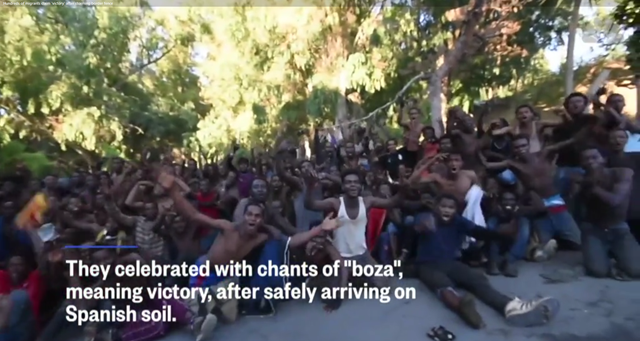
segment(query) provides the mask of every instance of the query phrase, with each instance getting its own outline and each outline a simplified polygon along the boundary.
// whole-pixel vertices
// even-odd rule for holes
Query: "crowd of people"
[[[612,93],[603,104],[577,92],[566,97],[560,121],[544,122],[530,105],[518,106],[513,120],[500,119],[485,126],[486,107],[480,107],[472,116],[455,107],[449,110],[445,126],[435,128],[422,122],[424,115],[411,101],[398,103],[398,122],[405,132],[402,142],[385,136],[384,128],[360,129],[340,141],[316,132],[310,158],[302,158],[292,143],[278,139],[272,151],[243,157],[236,146],[222,163],[200,165],[192,158],[183,163],[152,150],[134,161],[112,158],[90,170],[79,170],[64,180],[54,173],[38,180],[23,168],[2,179],[0,229],[0,341],[49,341],[71,326],[65,319],[67,305],[96,310],[128,305],[138,309],[159,309],[170,304],[176,322],[107,322],[86,324],[82,329],[87,340],[156,341],[175,328],[192,328],[196,341],[207,340],[220,321],[229,324],[242,315],[274,315],[278,303],[259,297],[241,301],[216,296],[216,288],[232,285],[256,288],[283,285],[285,279],[276,277],[228,278],[212,272],[210,277],[179,278],[119,277],[109,275],[106,280],[68,275],[65,260],[81,260],[95,264],[159,263],[164,264],[224,264],[244,260],[252,264],[341,264],[338,277],[286,278],[293,286],[307,282],[317,286],[343,287],[350,284],[389,285],[386,278],[353,278],[348,264],[389,264],[398,259],[447,307],[473,328],[484,328],[483,319],[474,306],[476,298],[493,309],[515,327],[544,325],[559,311],[559,300],[549,297],[527,300],[508,296],[493,287],[487,276],[518,277],[518,261],[543,262],[553,258],[558,248],[581,252],[587,276],[631,279],[640,277],[640,247],[632,232],[640,229],[627,219],[635,165],[623,154],[629,132],[638,133],[640,126],[623,114],[624,97]],[[213,301],[145,299],[140,304],[125,300],[70,300],[65,297],[66,287],[153,286],[166,285],[209,287]],[[19,228],[14,217],[38,192],[46,195],[48,206],[39,228]],[[339,309],[343,300],[336,298],[322,302],[326,311]],[[69,245],[99,246],[133,245],[138,248],[64,248]],[[591,104],[597,111],[593,114],[584,113]]]

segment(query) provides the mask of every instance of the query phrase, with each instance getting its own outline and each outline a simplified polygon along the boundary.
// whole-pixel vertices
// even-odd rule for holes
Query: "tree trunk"
[[[465,18],[461,34],[451,49],[441,49],[444,53],[437,58],[435,71],[430,76],[427,97],[430,103],[431,111],[432,125],[436,132],[436,135],[439,136],[444,133],[440,127],[445,124],[446,115],[445,115],[447,100],[443,86],[443,82],[447,76],[457,65],[464,54],[473,52],[467,50],[472,43],[479,24],[483,17],[483,8],[485,4],[485,0],[476,0],[471,2]]]
[[[582,0],[574,0],[573,3],[572,14],[571,19],[569,25],[569,30],[567,46],[567,51],[565,69],[566,67],[565,78],[565,96],[567,96],[574,91],[574,52],[578,26],[580,18],[580,13],[579,13]]]

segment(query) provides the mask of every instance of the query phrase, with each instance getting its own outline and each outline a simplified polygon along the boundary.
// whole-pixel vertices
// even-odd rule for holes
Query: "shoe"
[[[471,327],[475,329],[481,329],[485,327],[485,324],[482,318],[476,309],[474,296],[468,294],[464,294],[461,298],[459,307],[457,313],[463,320],[466,323]]]
[[[505,260],[502,265],[502,273],[505,277],[509,277],[514,278],[518,277],[518,269],[515,263]]]
[[[516,298],[509,302],[505,308],[505,316],[508,323],[514,326],[521,327],[529,327],[543,325],[553,319],[560,309],[560,304],[558,300],[550,297],[546,297],[538,300],[524,301]]]
[[[534,254],[534,261],[538,262],[542,262],[547,260],[554,256],[556,252],[558,247],[557,242],[555,239],[551,239],[540,249],[536,250]]]
[[[207,315],[202,322],[199,332],[196,335],[196,341],[203,341],[209,339],[214,331],[218,321],[217,317],[213,314],[207,314]]]
[[[496,262],[494,261],[489,261],[486,266],[486,268],[485,273],[490,276],[496,276],[500,274],[500,271]]]

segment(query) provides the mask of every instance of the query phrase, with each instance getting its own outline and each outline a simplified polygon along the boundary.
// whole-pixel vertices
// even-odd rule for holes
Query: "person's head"
[[[237,175],[235,171],[229,170],[227,173],[226,180],[225,180],[227,185],[231,185],[236,183],[237,177]]]
[[[453,148],[452,138],[451,135],[445,134],[440,137],[439,142],[439,149],[440,153],[449,153]]]
[[[71,196],[67,204],[67,211],[73,214],[77,214],[81,212],[82,203],[79,197],[75,196]]]
[[[306,173],[312,172],[314,170],[314,166],[312,162],[308,160],[303,160],[300,164],[300,168],[301,172]]]
[[[351,157],[350,158],[355,156],[356,152],[355,146],[353,142],[346,142],[344,146],[344,149],[347,157]]]
[[[528,122],[529,122],[535,119],[536,115],[534,109],[529,105],[528,104],[524,104],[517,107],[515,111],[516,117],[518,121],[523,123]]]
[[[197,168],[197,162],[192,158],[187,161],[187,169],[190,171],[195,171]]]
[[[582,93],[578,92],[574,92],[569,95],[565,98],[564,105],[565,110],[571,115],[576,115],[584,113],[585,109],[589,102],[588,97]]]
[[[335,151],[335,149],[331,141],[328,140],[325,142],[324,151],[327,156],[333,155],[333,154]]]
[[[449,173],[454,174],[458,173],[462,168],[463,164],[462,154],[456,151],[451,151],[446,159],[446,163]]]
[[[242,173],[247,171],[249,166],[249,160],[246,158],[240,158],[238,161],[238,171]]]
[[[70,187],[73,188],[78,187],[83,185],[83,178],[80,172],[73,172],[71,176],[69,182]]]
[[[604,167],[605,161],[597,147],[593,145],[588,145],[583,147],[580,154],[582,167],[588,172]]]
[[[610,95],[609,95],[606,101],[606,104],[616,111],[616,112],[621,113],[623,112],[625,105],[625,98],[621,94],[615,93]]]
[[[347,169],[341,174],[342,184],[344,194],[350,197],[358,197],[362,188],[362,186],[359,171],[351,169]]]
[[[260,202],[264,202],[267,198],[268,190],[267,180],[260,178],[254,178],[254,179],[251,184],[250,191],[251,198],[255,200]]]
[[[171,228],[178,233],[183,233],[186,231],[186,227],[187,225],[185,220],[182,216],[178,215],[175,215],[172,220],[171,223]]]
[[[0,215],[6,219],[12,219],[16,216],[18,212],[18,208],[14,201],[5,201],[4,203],[3,201],[1,208]]]
[[[183,166],[179,164],[174,164],[173,169],[173,175],[180,177],[182,176]]]
[[[111,179],[108,173],[106,172],[101,172],[99,175],[99,187],[101,188],[105,188],[103,187],[109,188],[111,184]]]
[[[519,134],[515,136],[514,136],[512,141],[512,145],[513,151],[516,156],[517,157],[521,157],[529,153],[529,138],[527,135],[523,134]]]
[[[613,129],[609,134],[609,143],[612,149],[617,152],[623,151],[628,141],[628,136],[625,130],[621,129]]]
[[[378,189],[380,197],[388,198],[392,196],[392,194],[391,185],[387,183],[383,183],[381,184],[380,184]]]
[[[91,260],[93,264],[100,265],[112,265],[116,259],[116,255],[113,249],[98,249],[98,250],[94,252],[91,256]]]
[[[270,179],[270,185],[274,192],[275,191],[279,191],[282,189],[283,185],[283,184],[279,176],[277,175],[273,175]]]
[[[435,129],[431,126],[425,126],[422,130],[423,138],[427,141],[431,143],[435,142],[437,140],[435,132]]]
[[[499,118],[498,120],[494,122],[489,125],[489,131],[492,132],[497,129],[499,129],[510,126],[509,125],[509,121],[508,123],[507,120],[503,118]],[[506,137],[505,136],[507,135],[501,135],[497,136],[493,136],[493,139]]]
[[[263,223],[264,215],[264,207],[262,203],[252,200],[250,200],[245,207],[244,216],[245,223],[247,228],[247,232],[252,233],[256,233]]]
[[[144,204],[142,214],[143,212],[143,217],[148,220],[153,220],[157,218],[158,212],[158,208],[156,203],[154,202],[149,202]]]
[[[199,183],[199,188],[200,192],[207,194],[211,192],[212,188],[211,182],[207,179],[201,179]]]
[[[86,187],[89,189],[94,190],[98,188],[99,186],[99,182],[97,176],[93,174],[89,174],[86,178]]]
[[[114,158],[112,161],[112,168],[115,173],[120,173],[123,171],[124,165],[124,160],[121,158]]]
[[[7,271],[8,271],[13,285],[18,286],[22,284],[28,277],[30,272],[35,269],[35,258],[32,254],[30,250],[21,250],[10,257],[7,263]]]
[[[393,139],[389,139],[386,144],[387,146],[387,150],[389,153],[393,153],[396,152],[397,148],[397,142],[396,140],[392,138]]]
[[[512,212],[516,209],[517,205],[517,197],[514,192],[508,191],[503,191],[500,196],[499,204],[501,209],[505,212]]]
[[[421,113],[420,109],[416,107],[413,107],[409,109],[409,117],[411,121],[411,122],[418,121],[419,121],[421,114]]]
[[[427,191],[424,191],[420,193],[420,201],[422,205],[429,208],[433,208],[434,201],[435,199],[431,192]]]
[[[374,173],[370,171],[366,173],[365,178],[365,183],[368,185],[372,185],[374,183],[375,177]]]
[[[58,184],[58,178],[54,175],[49,175],[44,178],[45,189],[52,190],[57,188]]]
[[[444,221],[449,221],[456,215],[458,208],[458,201],[455,196],[448,194],[442,194],[437,200],[436,210],[436,214]]]

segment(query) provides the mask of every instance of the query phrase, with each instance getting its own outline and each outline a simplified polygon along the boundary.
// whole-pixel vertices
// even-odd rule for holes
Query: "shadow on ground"
[[[455,315],[448,311],[416,280],[408,279],[397,282],[399,286],[413,286],[417,288],[417,300],[393,300],[386,305],[375,301],[346,301],[340,310],[330,314],[324,313],[321,303],[287,302],[280,305],[276,316],[265,318],[243,318],[233,325],[219,327],[213,340],[279,341],[300,339],[310,341],[345,340],[355,341],[392,340],[400,338],[407,341],[427,340],[426,333],[431,327],[443,325],[456,334],[458,341],[601,341],[609,340],[640,341],[640,334],[636,331],[640,323],[640,290],[637,282],[620,282],[609,279],[578,278],[570,283],[546,284],[539,274],[553,270],[575,268],[581,262],[577,254],[562,254],[553,261],[543,264],[521,263],[520,276],[514,280],[501,277],[490,278],[493,284],[507,294],[527,298],[551,295],[561,300],[562,308],[556,319],[547,326],[523,329],[509,327],[498,313],[479,303],[479,309],[488,327],[481,331],[472,330],[463,325]],[[195,339],[189,333],[180,331],[166,337],[162,341],[185,341]]]

